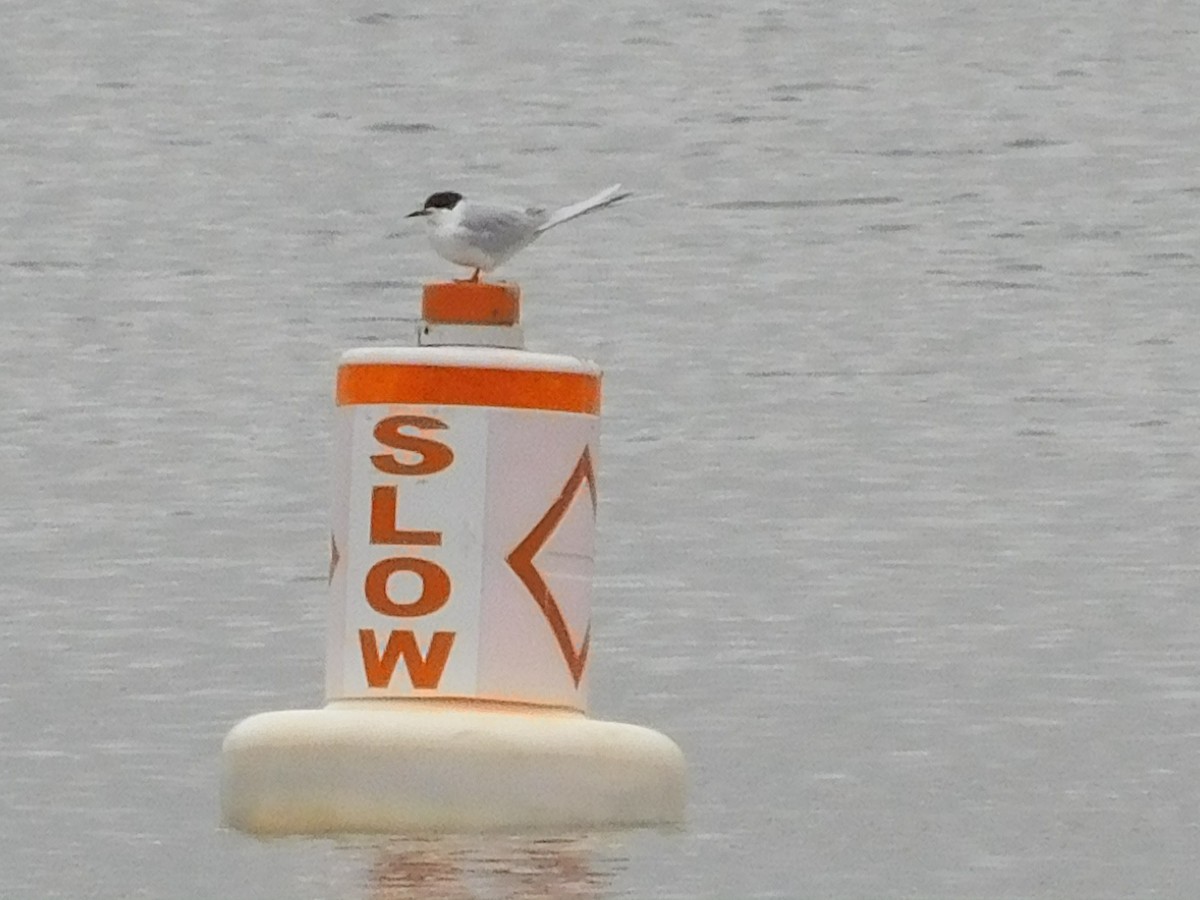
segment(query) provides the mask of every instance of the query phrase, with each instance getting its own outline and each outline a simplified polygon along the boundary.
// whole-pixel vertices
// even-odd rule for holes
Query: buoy
[[[600,368],[573,357],[524,351],[519,322],[520,290],[513,284],[453,282],[425,285],[417,346],[355,349],[343,354],[337,374],[336,458],[324,709],[260,713],[236,725],[223,742],[222,813],[224,824],[255,834],[585,829],[679,824],[685,813],[685,762],[672,740],[648,728],[587,717],[588,662],[593,651],[590,619],[601,385]]]

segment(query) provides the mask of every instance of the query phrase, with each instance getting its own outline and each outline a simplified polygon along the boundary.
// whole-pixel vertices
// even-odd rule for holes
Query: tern
[[[549,229],[588,213],[613,205],[633,194],[616,184],[587,199],[551,212],[534,206],[526,208],[473,201],[456,192],[442,191],[430,195],[422,207],[406,217],[425,217],[430,244],[440,256],[450,262],[473,269],[473,275],[466,281],[479,282],[481,274],[494,270]]]

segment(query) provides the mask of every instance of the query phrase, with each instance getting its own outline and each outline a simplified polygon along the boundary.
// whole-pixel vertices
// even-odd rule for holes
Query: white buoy
[[[426,285],[418,347],[354,349],[343,356],[337,378],[337,447],[330,576],[325,708],[264,713],[237,724],[223,743],[222,811],[225,824],[258,834],[591,828],[676,824],[684,817],[685,764],[677,745],[656,731],[586,717],[601,374],[597,366],[569,357],[520,350],[519,291],[512,285],[456,283]]]

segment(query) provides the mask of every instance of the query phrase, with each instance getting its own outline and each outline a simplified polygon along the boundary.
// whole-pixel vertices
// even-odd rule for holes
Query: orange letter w
[[[372,688],[384,688],[389,685],[400,657],[403,656],[410,680],[414,688],[436,688],[442,676],[455,636],[454,632],[435,632],[432,637],[427,655],[422,656],[416,642],[414,633],[409,630],[392,630],[382,655],[379,651],[375,631],[368,629],[360,629],[359,634],[367,683]]]

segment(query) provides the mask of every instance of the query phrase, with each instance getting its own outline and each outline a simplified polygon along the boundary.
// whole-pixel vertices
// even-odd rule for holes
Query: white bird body
[[[446,260],[475,270],[471,280],[478,280],[480,272],[491,272],[549,229],[590,212],[615,204],[631,195],[616,184],[590,198],[552,212],[533,207],[525,208],[473,202],[454,192],[442,192],[431,195],[422,209],[408,215],[426,217],[428,236],[433,249]]]

